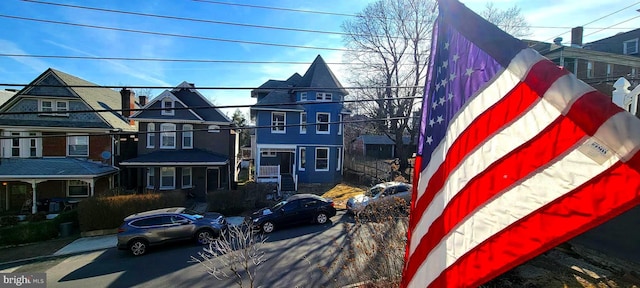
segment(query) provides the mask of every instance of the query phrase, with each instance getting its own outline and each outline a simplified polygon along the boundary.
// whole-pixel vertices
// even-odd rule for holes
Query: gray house
[[[127,143],[133,143],[137,127],[126,119],[127,113],[136,108],[132,92],[127,90],[120,93],[54,69],[48,69],[25,87],[19,91],[0,107],[1,156],[0,163],[0,210],[21,210],[26,213],[34,213],[39,210],[51,212],[56,212],[66,206],[88,197],[107,193],[119,184],[117,163],[120,159],[120,153]]]
[[[140,188],[155,191],[181,190],[203,199],[209,191],[234,188],[238,174],[237,156],[239,151],[238,140],[233,122],[210,103],[191,83],[183,82],[174,89],[164,91],[129,118],[138,122],[139,132],[138,157],[126,160],[120,164],[134,170],[141,184]]]

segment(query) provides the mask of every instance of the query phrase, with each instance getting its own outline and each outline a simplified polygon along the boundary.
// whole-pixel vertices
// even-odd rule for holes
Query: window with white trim
[[[182,170],[182,188],[191,188],[192,186],[192,168],[190,167],[183,167]]]
[[[38,152],[39,150],[38,139],[37,137],[39,133],[33,132],[29,132],[29,136],[33,138],[27,138],[28,144],[29,153],[29,157],[36,157],[40,156]]]
[[[15,138],[10,139],[12,140],[11,149],[11,156],[14,157],[20,157],[20,139],[21,133],[19,132],[11,132],[11,136]]]
[[[39,100],[39,112],[43,112],[41,113],[53,116],[68,116],[68,101],[64,100]]]
[[[316,100],[319,101],[331,101],[332,99],[332,93],[323,93],[321,92],[316,94]]]
[[[286,121],[286,113],[284,112],[272,112],[271,127],[271,132],[274,133],[286,133],[286,129],[285,125]]]
[[[193,147],[193,126],[190,124],[183,124],[182,127],[182,148],[185,149],[192,149]]]
[[[307,92],[301,92],[300,95],[300,101],[307,101]]]
[[[155,168],[147,168],[147,188],[152,189],[154,188],[155,184]]]
[[[171,123],[163,123],[160,127],[160,131],[161,143],[160,148],[165,149],[175,149],[176,147],[175,142],[176,134],[175,129],[176,131],[176,125]]]
[[[173,167],[161,167],[160,170],[161,173],[160,178],[161,176],[160,183],[160,189],[162,190],[175,189],[175,168]]]
[[[344,115],[340,114],[338,116],[338,135],[342,135],[343,121],[343,116]]]
[[[638,54],[638,38],[630,40],[628,40],[623,42],[623,54],[627,55],[634,54]]]
[[[67,137],[67,156],[89,156],[89,135],[74,135]]]
[[[613,65],[614,64],[610,64],[608,63],[606,67],[606,76],[610,76],[612,75]]]
[[[156,136],[155,129],[155,124],[153,123],[148,123],[147,126],[147,130],[146,139],[147,143],[146,148],[154,148],[155,146],[155,140]]]
[[[68,186],[67,196],[72,197],[88,197],[90,192],[90,188],[88,183],[83,181],[77,180],[70,180],[69,179],[67,187]]]
[[[329,169],[328,160],[329,152],[329,148],[316,148],[315,163],[315,170],[318,171],[328,171]]]
[[[300,134],[306,134],[307,130],[307,113],[305,112],[301,112],[300,115]]]
[[[162,100],[162,115],[166,115],[170,116],[174,115],[174,102],[172,99],[166,98]]]
[[[342,148],[337,148],[336,171],[340,171],[342,166]]]
[[[262,149],[261,152],[261,156],[266,157],[276,157],[276,155],[277,155],[275,150],[267,149]]]
[[[330,132],[329,124],[330,120],[330,114],[328,113],[322,112],[318,112],[316,115],[316,134],[329,134]]]
[[[299,161],[298,159],[299,167],[299,171],[305,171],[306,167],[306,148],[304,147],[300,147],[299,150]]]
[[[593,78],[594,76],[594,63],[592,61],[588,61],[587,63],[587,67],[586,74],[587,78]]]
[[[41,132],[15,131],[3,131],[2,135],[6,137],[2,142],[1,146],[5,157],[19,157],[23,158],[36,157],[42,157]]]

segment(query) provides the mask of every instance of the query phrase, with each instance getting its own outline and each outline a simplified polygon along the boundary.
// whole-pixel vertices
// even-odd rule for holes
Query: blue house
[[[343,129],[342,120],[344,115],[350,113],[343,106],[343,99],[348,94],[319,54],[302,77],[297,72],[286,80],[269,80],[253,91],[251,96],[257,99],[257,103],[251,107],[251,116],[256,122],[255,141],[255,174],[257,182],[277,182],[280,191],[296,191],[299,183],[338,183],[342,178],[343,150]]]

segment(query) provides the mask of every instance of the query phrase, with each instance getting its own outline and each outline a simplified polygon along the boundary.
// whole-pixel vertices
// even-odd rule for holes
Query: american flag
[[[609,97],[596,91],[521,42],[489,23],[455,0],[439,0],[439,18],[435,22],[427,83],[423,106],[419,143],[403,279],[402,287],[476,287],[553,247],[614,217],[640,203],[640,120],[612,103]]]

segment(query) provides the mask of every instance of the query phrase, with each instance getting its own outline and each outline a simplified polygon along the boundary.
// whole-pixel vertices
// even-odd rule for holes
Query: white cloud
[[[45,71],[49,67],[48,63],[37,58],[25,57],[18,57],[10,56],[10,58],[40,73]],[[0,52],[7,54],[20,54],[25,55],[32,54],[23,50],[16,44],[8,40],[0,39]]]

